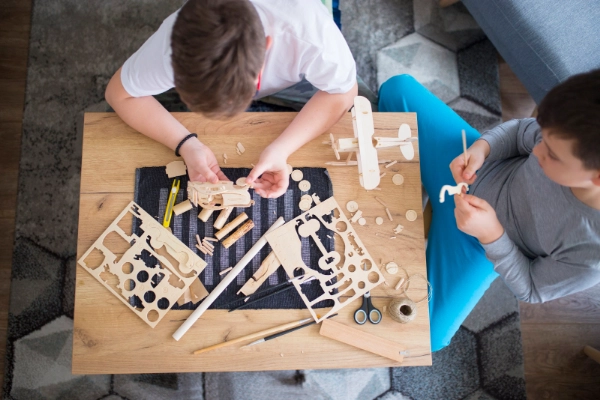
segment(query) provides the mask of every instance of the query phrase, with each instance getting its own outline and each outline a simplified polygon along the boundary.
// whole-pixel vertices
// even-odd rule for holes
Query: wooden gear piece
[[[384,282],[384,278],[335,199],[331,197],[287,223],[280,228],[266,235],[269,244],[291,279],[302,274],[303,279],[297,279],[292,282],[315,320],[319,322],[327,318],[378,285]],[[321,252],[322,256],[318,263],[320,269],[327,272],[322,274],[303,263],[300,236],[312,239]],[[344,245],[344,251],[343,255],[335,251],[328,252],[318,238],[317,233],[321,225],[339,235]],[[302,291],[300,284],[313,277],[319,281],[323,294],[314,300],[309,300]],[[313,309],[314,305],[324,300],[333,300],[334,306],[325,314],[319,318]],[[333,294],[334,289],[339,289],[338,294]],[[334,284],[333,278],[338,278]]]
[[[196,293],[200,291],[198,285],[203,285],[197,278],[206,266],[206,262],[199,257],[138,205],[132,201],[128,205],[77,262],[151,327],[155,327],[178,299],[194,284]],[[140,229],[144,232],[139,238],[134,232],[129,236],[117,224],[124,219],[128,212],[141,221]],[[105,246],[106,237],[114,233],[131,245],[120,257]],[[103,260],[95,267],[85,262],[93,251],[102,254]],[[148,267],[141,256],[146,253],[158,261],[157,265]],[[129,302],[137,297],[141,303],[142,308],[135,307]]]
[[[195,206],[199,206],[204,209],[219,210],[230,207],[248,207],[254,204],[248,191],[249,186],[239,186],[229,181],[220,181],[215,184],[204,182],[188,182],[188,197]]]

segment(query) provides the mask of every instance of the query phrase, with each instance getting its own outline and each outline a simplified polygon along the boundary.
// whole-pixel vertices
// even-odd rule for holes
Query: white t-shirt
[[[251,0],[259,15],[266,35],[272,38],[272,45],[266,54],[260,90],[256,98],[267,96],[294,85],[304,78],[318,89],[333,94],[348,92],[356,83],[356,65],[347,43],[327,10],[319,0]],[[159,94],[174,87],[174,74],[171,62],[171,33],[179,10],[163,21],[158,30],[124,63],[121,74],[122,85],[131,96],[138,97]]]

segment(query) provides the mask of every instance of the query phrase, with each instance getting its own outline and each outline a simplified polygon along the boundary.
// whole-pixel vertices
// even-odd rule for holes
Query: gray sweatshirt
[[[483,246],[488,259],[494,264],[494,268],[519,300],[535,303],[547,301],[581,291],[600,283],[600,211],[587,206],[575,197],[569,188],[555,183],[546,176],[532,152],[533,147],[542,139],[541,130],[534,118],[506,122],[482,135],[482,139],[487,141],[491,148],[490,154],[479,171],[476,181],[470,188],[470,193],[487,201],[495,210],[505,232],[497,241]]]

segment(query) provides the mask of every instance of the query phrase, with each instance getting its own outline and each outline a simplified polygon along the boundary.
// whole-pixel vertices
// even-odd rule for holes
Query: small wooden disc
[[[309,190],[310,190],[311,186],[310,182],[306,180],[302,180],[299,184],[299,187],[301,191],[305,192]],[[294,172],[296,172],[295,170]],[[300,170],[299,172],[301,172]]]
[[[357,202],[353,201],[349,201],[346,205],[346,209],[350,212],[355,212],[358,210],[358,206]]]
[[[301,200],[299,204],[299,208],[303,211],[307,211],[311,208],[312,202],[313,201]]]
[[[301,170],[293,170],[293,173],[292,171],[291,176],[293,180],[298,182],[302,180],[303,178],[303,174]]]
[[[393,262],[390,262],[385,265],[385,266],[386,271],[390,274],[392,274],[394,275],[398,273],[399,269],[399,267],[397,263]]]
[[[366,224],[366,222],[365,218],[360,217],[358,221],[359,225],[361,225],[361,226]]]
[[[288,174],[291,175],[293,171],[293,167],[289,164],[287,164]]]
[[[375,221],[377,225],[382,225],[384,221],[385,220],[381,217],[377,217]]]
[[[301,197],[301,201],[308,201],[312,203],[313,200],[311,196],[312,195],[306,194],[302,196]]]
[[[400,174],[394,174],[392,178],[392,182],[396,185],[402,185],[404,181],[404,177]]]
[[[408,210],[405,215],[407,220],[410,221],[415,221],[417,218],[417,212],[413,210]]]
[[[246,183],[246,177],[241,177],[236,180],[236,185],[239,186],[244,186],[248,185]]]

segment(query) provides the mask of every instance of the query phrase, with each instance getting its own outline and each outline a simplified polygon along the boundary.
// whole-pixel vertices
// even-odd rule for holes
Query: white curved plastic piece
[[[469,187],[467,183],[463,182],[462,182],[457,185],[458,186],[446,185],[442,186],[440,193],[440,203],[444,203],[445,199],[445,194],[447,191],[448,195],[453,195],[460,194],[462,191],[462,187],[463,187],[468,191]]]
[[[414,147],[412,141],[406,140],[411,138],[411,132],[410,128],[408,124],[401,124],[399,128],[398,134],[398,138],[407,141],[400,146],[400,150],[404,157],[408,160],[412,160],[415,154]]]

